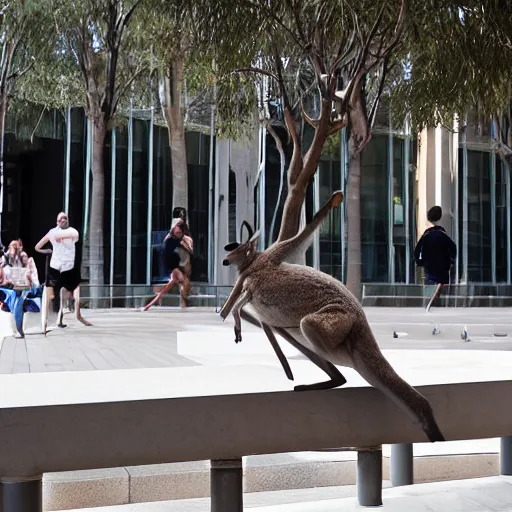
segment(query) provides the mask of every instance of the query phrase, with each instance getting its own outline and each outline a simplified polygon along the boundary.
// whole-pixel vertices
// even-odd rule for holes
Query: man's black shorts
[[[63,288],[71,292],[73,292],[79,285],[81,281],[80,269],[77,265],[72,269],[68,271],[61,272],[49,266],[46,278],[45,286],[49,286],[53,287],[56,292]]]

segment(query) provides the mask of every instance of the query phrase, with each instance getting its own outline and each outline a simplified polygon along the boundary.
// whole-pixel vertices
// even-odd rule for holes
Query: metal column
[[[410,231],[410,217],[409,219],[410,205],[409,187],[410,179],[410,155],[411,135],[410,120],[406,118],[405,127],[404,152],[403,181],[404,201],[404,221],[405,243],[405,263],[406,261],[405,269],[406,273],[405,276],[406,284],[410,284],[411,255],[410,238],[411,240]]]
[[[110,274],[109,278],[111,307],[112,307],[115,263],[115,210],[116,188],[116,129],[114,128],[111,135],[111,200],[110,223],[111,232],[110,233]]]
[[[266,193],[266,138],[267,134],[266,129],[263,125],[261,131],[261,156],[259,178],[259,219],[260,241],[259,250],[264,250],[266,246],[265,244],[266,232],[266,217],[265,213]]]
[[[210,284],[215,282],[214,273],[214,256],[215,252],[214,237],[214,231],[213,224],[214,218],[217,214],[214,210],[214,161],[215,127],[215,107],[212,105],[211,109],[209,159],[209,166],[208,185],[209,189],[208,204],[208,281]]]
[[[512,476],[512,436],[501,437],[500,456],[500,475]]]
[[[211,512],[243,512],[243,481],[242,458],[230,460],[212,460],[210,473],[211,493]]]
[[[400,486],[411,485],[414,483],[413,470],[413,444],[395,444],[391,445],[390,472],[391,482],[393,486]]]
[[[148,152],[148,195],[147,202],[148,200],[147,211],[147,239],[146,262],[146,285],[151,285],[151,265],[152,233],[152,221],[153,199],[153,165],[154,135],[154,108],[152,104],[150,115],[149,137]]]
[[[393,185],[394,170],[393,149],[393,136],[391,122],[391,116],[389,120],[388,149],[388,161],[387,178],[388,188],[387,192],[388,206],[388,233],[387,237],[388,249],[388,282],[393,283],[395,282],[395,269],[394,254],[393,231],[394,224]]]
[[[126,254],[126,285],[131,285],[132,235],[132,217],[133,185],[133,100],[130,100],[130,109],[128,129],[128,139],[127,162],[127,207],[126,211],[127,221],[127,231]]]
[[[512,252],[511,233],[512,225],[511,202],[511,180],[510,173],[504,169],[505,180],[506,186],[506,212],[507,240],[506,244],[507,258],[507,284],[511,285],[512,279]]]
[[[489,161],[490,173],[490,192],[491,226],[491,275],[492,283],[496,285],[496,159],[494,153],[490,151],[489,155],[490,163]]]
[[[341,183],[341,190],[345,197],[346,195],[346,182],[348,163],[348,147],[346,137],[346,128],[343,128],[340,132],[340,161]],[[341,279],[343,283],[346,281],[346,223],[346,214],[345,216],[347,200],[346,198],[339,209],[340,213],[341,233]]]
[[[467,120],[465,120],[461,140],[462,138],[463,160],[463,171],[462,175],[463,183],[463,195],[462,200],[463,206],[462,239],[462,281],[465,285],[468,281],[468,234],[469,230],[468,215],[468,176],[469,172],[468,167],[468,154],[466,138],[466,134]]]
[[[86,154],[85,177],[84,181],[85,195],[84,215],[83,224],[83,240],[85,241],[88,233],[89,223],[90,195],[90,187],[92,143],[94,127],[92,121],[88,118],[86,118]]]
[[[459,119],[457,115],[454,115],[454,120],[452,142],[452,171],[454,195],[453,239],[458,246],[459,243],[459,235],[460,231],[459,220],[459,156]],[[460,274],[460,267],[459,262],[460,260],[457,256],[455,263],[455,284],[459,284]]]
[[[213,271],[213,282],[216,286],[219,280],[218,276],[219,272],[218,266],[219,238],[219,232],[220,200],[220,195],[219,178],[221,170],[220,169],[220,145],[219,140],[217,137],[215,140],[216,147],[215,156],[215,168],[214,191],[213,203],[214,205],[214,248]]]
[[[64,203],[64,210],[69,216],[69,204],[70,182],[70,171],[71,149],[71,139],[72,135],[71,124],[71,109],[69,106],[66,112],[66,151],[65,174],[65,180]]]
[[[7,479],[2,479],[1,483],[2,497],[2,512],[43,512],[42,487],[42,476],[33,479],[20,481]]]
[[[357,489],[358,501],[360,506],[382,506],[382,450],[380,446],[372,449],[366,449],[358,451],[357,466]]]

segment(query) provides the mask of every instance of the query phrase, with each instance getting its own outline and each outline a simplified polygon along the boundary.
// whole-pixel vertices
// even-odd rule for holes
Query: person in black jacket
[[[447,234],[443,227],[437,225],[442,216],[442,209],[438,206],[434,206],[427,212],[427,219],[433,225],[425,231],[415,247],[414,255],[417,265],[425,267],[426,281],[426,285],[438,285],[426,309],[428,313],[434,300],[440,293],[443,285],[450,283],[450,269],[454,262],[457,254],[457,250],[456,245],[453,241]]]

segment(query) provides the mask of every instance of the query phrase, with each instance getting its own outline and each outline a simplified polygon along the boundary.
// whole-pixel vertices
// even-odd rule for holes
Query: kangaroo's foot
[[[302,385],[298,385],[294,387],[294,391],[302,391],[323,390],[332,389],[343,385],[348,381],[342,376],[336,380],[331,380],[317,383],[313,384]]]

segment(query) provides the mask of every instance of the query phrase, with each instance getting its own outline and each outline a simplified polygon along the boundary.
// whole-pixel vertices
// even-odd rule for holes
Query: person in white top
[[[75,311],[77,319],[86,325],[92,325],[81,317],[79,304],[81,279],[80,268],[76,263],[76,244],[80,238],[77,230],[69,226],[68,216],[64,211],[57,215],[57,226],[49,231],[35,246],[36,251],[43,254],[52,254],[45,282],[45,287],[49,301],[54,298],[54,309],[58,314],[58,323],[59,327],[66,327],[62,324],[63,314],[62,300],[64,297],[60,291],[72,292],[75,300]],[[47,243],[51,243],[53,249],[42,249]],[[47,328],[43,322],[43,331]]]

